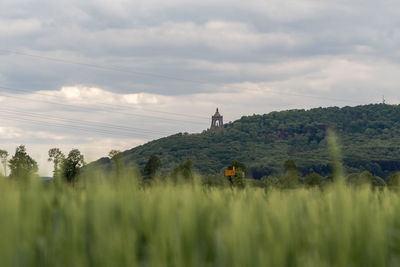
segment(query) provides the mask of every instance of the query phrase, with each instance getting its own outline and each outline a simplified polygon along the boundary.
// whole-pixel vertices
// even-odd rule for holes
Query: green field
[[[134,176],[115,181],[93,177],[74,186],[61,183],[25,182],[0,179],[0,266],[222,266],[400,266],[400,194],[390,189],[374,190],[369,187],[350,187],[337,183],[321,189],[270,190],[248,187],[242,190],[228,188],[210,188],[193,183],[173,184],[156,183],[151,186],[140,186]]]

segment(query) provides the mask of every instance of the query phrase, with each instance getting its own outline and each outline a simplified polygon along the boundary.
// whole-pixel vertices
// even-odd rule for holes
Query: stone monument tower
[[[220,115],[218,108],[217,107],[216,112],[212,117],[212,121],[211,124],[210,131],[214,132],[218,132],[223,130],[223,116]]]

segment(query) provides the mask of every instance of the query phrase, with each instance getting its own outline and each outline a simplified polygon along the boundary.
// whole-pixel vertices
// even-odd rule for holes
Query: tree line
[[[9,153],[5,150],[0,150],[0,159],[3,166],[3,175],[11,179],[17,179],[21,180],[35,177],[38,178],[38,163],[27,153],[25,145],[21,145],[16,148],[14,155],[8,161]],[[75,183],[80,173],[81,169],[85,164],[84,157],[78,149],[72,149],[66,157],[59,148],[51,148],[48,153],[48,161],[54,163],[53,176],[55,178],[60,178],[71,183]],[[7,165],[10,172],[8,176],[7,172]]]
[[[221,173],[217,174],[199,175],[201,183],[208,186],[228,186],[242,188],[249,186],[266,188],[285,189],[292,189],[302,187],[308,188],[317,187],[321,188],[330,184],[334,181],[334,175],[332,174],[325,176],[320,175],[319,173],[313,172],[303,175],[300,169],[293,160],[286,160],[283,164],[284,173],[279,176],[264,176],[260,179],[255,179],[249,176],[251,173],[245,163],[233,159],[224,169],[231,170],[235,167],[236,173],[234,176],[225,176]],[[187,181],[191,181],[194,177],[193,172],[193,164],[192,160],[187,160],[177,166],[169,172],[163,172],[161,159],[156,155],[152,155],[147,161],[141,173],[145,181],[164,180],[176,180],[176,177],[180,177]],[[350,186],[358,186],[369,185],[375,188],[381,188],[386,187],[396,188],[400,187],[400,172],[393,173],[384,179],[375,175],[368,171],[364,171],[359,173],[352,173],[344,176],[345,183]],[[121,160],[122,157],[114,158],[114,164]],[[118,166],[122,166],[120,162]]]
[[[130,168],[126,168],[122,159],[121,152],[117,150],[111,150],[108,156],[113,164],[112,171],[108,173],[109,177],[117,179],[125,175],[128,170],[130,176],[141,177],[141,181],[146,184],[150,184],[154,181],[193,181],[195,176],[199,177],[201,183],[208,186],[228,186],[242,188],[249,186],[268,188],[291,189],[301,187],[322,187],[333,182],[333,175],[323,176],[315,172],[304,175],[293,160],[286,160],[283,164],[284,173],[279,176],[264,176],[260,179],[252,179],[249,175],[249,170],[245,163],[235,160],[230,162],[225,169],[229,170],[236,169],[236,175],[226,177],[222,174],[195,175],[196,171],[193,168],[193,161],[189,159],[184,161],[176,166],[168,172],[163,171],[161,158],[155,154],[149,157],[145,165],[142,169],[135,168],[133,173]],[[53,148],[48,151],[48,161],[53,163],[53,178],[62,180],[73,185],[77,182],[85,165],[84,155],[77,149],[73,149],[66,155],[58,148]],[[9,153],[4,150],[0,150],[0,159],[3,169],[4,176],[13,179],[23,180],[34,177],[38,178],[38,163],[30,156],[29,156],[24,145],[19,145],[14,154],[8,161]],[[353,173],[345,176],[346,183],[351,186],[368,185],[379,188],[384,186],[395,187],[400,187],[400,172],[394,173],[390,175],[385,179],[375,175],[368,171],[364,171],[360,173]],[[10,172],[7,176],[7,165]]]

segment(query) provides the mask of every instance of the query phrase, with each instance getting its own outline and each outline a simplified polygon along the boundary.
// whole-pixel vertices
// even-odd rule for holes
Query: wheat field
[[[256,188],[235,189],[227,188],[210,188],[193,183],[171,184],[161,183],[146,187],[140,186],[135,177],[128,177],[118,180],[94,179],[72,186],[56,181],[52,183],[34,182],[19,182],[2,179],[0,183],[0,266],[222,266],[400,266],[400,197],[397,191],[383,190],[374,190],[368,187],[348,187],[340,183],[322,189],[267,190]]]

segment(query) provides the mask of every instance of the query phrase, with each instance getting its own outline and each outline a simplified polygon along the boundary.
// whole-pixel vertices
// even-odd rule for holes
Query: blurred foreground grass
[[[190,184],[173,185],[161,184],[140,188],[134,178],[114,182],[98,180],[73,187],[62,183],[21,183],[0,179],[0,266],[227,266],[400,266],[400,197],[397,192],[386,190],[372,190],[368,187],[360,188],[351,188],[339,183],[324,189],[300,189],[281,191],[248,188],[241,190],[226,188],[211,188]]]

